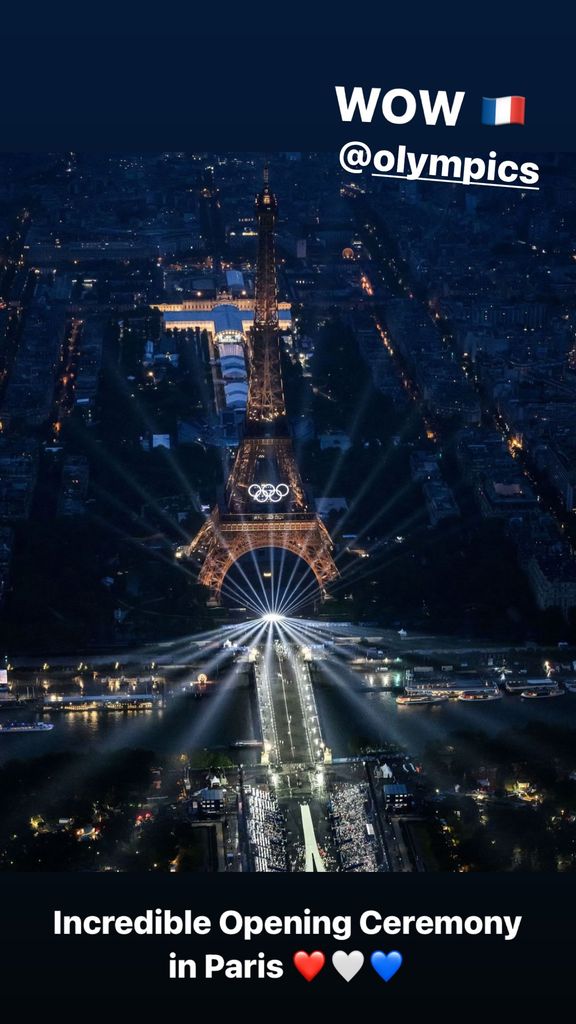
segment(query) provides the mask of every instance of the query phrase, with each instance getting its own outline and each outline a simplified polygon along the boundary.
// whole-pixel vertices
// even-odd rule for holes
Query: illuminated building
[[[245,336],[253,326],[255,317],[255,299],[247,298],[232,299],[228,292],[218,294],[217,299],[191,299],[179,304],[167,303],[154,304],[152,308],[158,309],[162,314],[164,330],[205,330],[215,336],[221,328],[222,318],[228,315],[233,316],[237,315],[241,325],[241,331]],[[280,330],[287,330],[292,326],[290,303],[278,303],[278,326]]]

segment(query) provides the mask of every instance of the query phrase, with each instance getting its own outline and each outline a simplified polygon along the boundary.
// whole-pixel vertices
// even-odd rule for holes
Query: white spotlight
[[[284,616],[278,613],[273,612],[269,612],[262,616],[261,621],[272,624],[273,623],[278,623],[284,620]]]

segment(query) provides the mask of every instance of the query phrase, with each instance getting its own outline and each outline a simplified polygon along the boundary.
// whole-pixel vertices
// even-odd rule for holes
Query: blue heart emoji
[[[373,968],[386,983],[396,974],[402,964],[403,960],[401,953],[397,951],[392,951],[387,954],[381,951],[375,951],[371,956],[371,963]]]

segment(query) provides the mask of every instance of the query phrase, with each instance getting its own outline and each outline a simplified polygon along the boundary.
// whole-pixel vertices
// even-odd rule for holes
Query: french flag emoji
[[[521,96],[506,96],[508,97],[488,98],[482,98],[482,115],[481,120],[482,124],[493,126],[514,124],[523,126],[525,122],[525,97]]]

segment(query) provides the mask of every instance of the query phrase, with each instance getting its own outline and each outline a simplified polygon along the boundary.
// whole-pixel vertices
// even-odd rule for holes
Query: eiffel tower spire
[[[252,430],[262,424],[285,426],[283,422],[286,414],[281,369],[278,327],[277,283],[274,235],[277,217],[277,202],[269,184],[269,172],[266,164],[264,171],[264,185],[256,199],[256,212],[258,224],[258,249],[255,294],[254,324],[251,341],[252,352],[247,415],[248,427]]]

